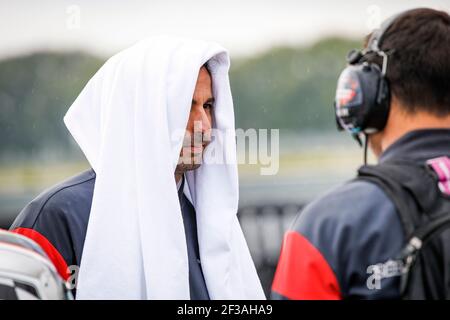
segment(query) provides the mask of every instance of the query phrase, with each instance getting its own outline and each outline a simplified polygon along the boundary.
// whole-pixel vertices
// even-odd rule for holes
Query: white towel
[[[204,63],[208,63],[212,78],[215,101],[214,112],[214,129],[234,131],[234,115],[228,75],[229,59],[227,51],[216,44],[195,40],[162,36],[143,40],[110,58],[91,79],[70,108],[63,121],[97,174],[88,226],[77,284],[77,299],[189,299],[189,286],[187,246],[174,175],[182,144],[183,134],[186,127],[199,69]],[[227,159],[235,160],[227,164],[203,164],[199,169],[186,173],[189,196],[196,210],[200,253],[204,275],[209,294],[212,299],[264,299],[262,288],[236,215],[238,203],[238,180],[235,143],[226,143],[221,139],[214,139],[206,149],[213,147],[222,151]]]

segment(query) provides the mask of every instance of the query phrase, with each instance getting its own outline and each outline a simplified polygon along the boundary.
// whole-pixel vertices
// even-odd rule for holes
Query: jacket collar
[[[380,163],[403,160],[418,162],[421,162],[433,158],[444,156],[450,156],[450,129],[422,129],[409,132],[404,135],[385,150],[382,154],[379,161]]]

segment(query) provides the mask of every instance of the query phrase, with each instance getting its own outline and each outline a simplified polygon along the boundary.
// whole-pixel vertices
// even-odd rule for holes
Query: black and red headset
[[[379,29],[374,30],[369,40],[366,48],[362,50],[351,50],[347,56],[348,65],[341,73],[338,81],[334,105],[337,125],[339,130],[346,130],[362,145],[360,138],[360,134],[368,135],[383,130],[386,124],[389,115],[391,94],[390,93],[389,82],[386,76],[389,56],[395,50],[394,48],[384,51],[380,48],[386,31],[393,23],[412,10],[408,10],[392,17],[386,20]],[[368,57],[380,56],[382,60],[381,68],[377,63],[368,60]]]

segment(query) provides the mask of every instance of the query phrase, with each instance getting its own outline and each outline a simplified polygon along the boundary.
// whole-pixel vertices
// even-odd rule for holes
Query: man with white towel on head
[[[238,203],[238,181],[235,139],[211,138],[211,131],[234,133],[234,115],[228,75],[229,59],[227,52],[217,44],[188,39],[168,37],[156,37],[143,40],[110,58],[86,85],[65,116],[64,122],[88,160],[92,168],[45,191],[23,209],[11,229],[36,241],[43,247],[65,280],[71,279],[68,267],[76,276],[76,299],[265,299],[263,291],[236,215]],[[210,163],[203,161],[205,153],[210,148],[220,152],[227,161]]]

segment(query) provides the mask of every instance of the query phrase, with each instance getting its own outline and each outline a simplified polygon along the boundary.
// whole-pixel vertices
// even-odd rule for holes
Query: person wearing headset
[[[448,13],[426,8],[419,8],[400,13],[385,22],[367,38],[363,51],[351,51],[347,58],[348,65],[339,78],[336,96],[335,109],[338,126],[349,132],[361,143],[361,138],[365,137],[365,155],[368,146],[378,159],[378,165],[365,165],[359,169],[357,178],[336,188],[307,206],[296,219],[285,235],[272,287],[272,299],[344,299],[348,298],[371,299],[411,298],[415,299],[450,298],[449,278],[450,268],[450,93],[450,17]]]

